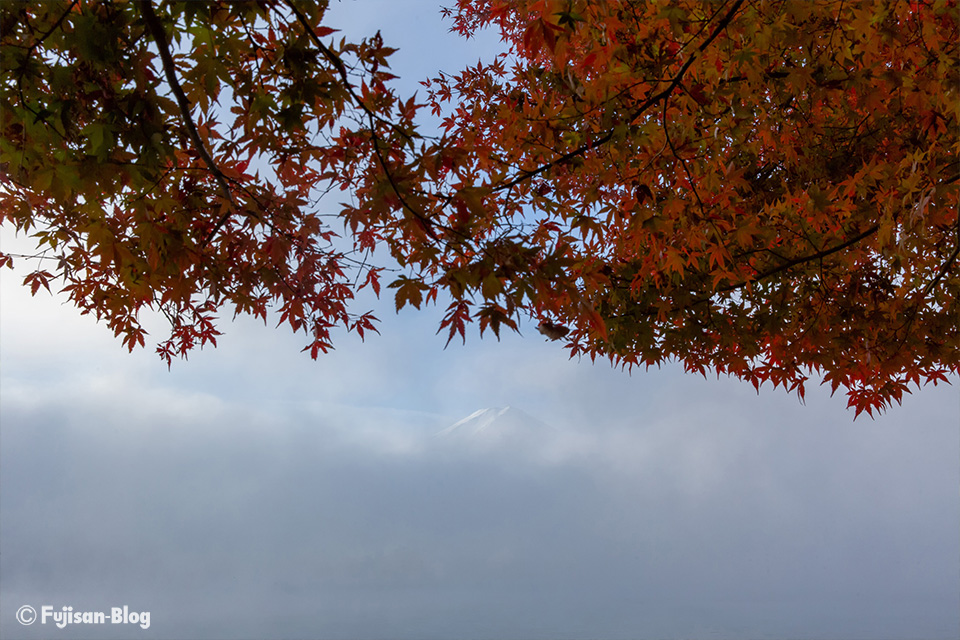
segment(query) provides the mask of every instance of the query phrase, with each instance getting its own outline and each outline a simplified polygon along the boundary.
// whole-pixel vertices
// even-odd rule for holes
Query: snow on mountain
[[[502,407],[481,409],[447,427],[436,434],[437,438],[444,442],[457,443],[474,448],[490,449],[503,447],[513,449],[544,445],[556,436],[556,430],[552,427],[516,407]]]

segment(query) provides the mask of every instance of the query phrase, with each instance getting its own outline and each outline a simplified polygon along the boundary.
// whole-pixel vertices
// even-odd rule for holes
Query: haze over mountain
[[[161,389],[142,389],[136,377],[90,388],[91,398],[60,397],[39,387],[11,386],[3,398],[0,524],[5,552],[1,558],[3,603],[95,610],[121,604],[152,612],[151,629],[136,631],[143,640],[267,637],[507,640],[770,637],[891,639],[946,638],[956,627],[956,567],[943,559],[956,556],[956,429],[917,404],[912,438],[893,420],[847,426],[838,439],[832,424],[790,415],[779,423],[718,422],[720,404],[668,420],[648,411],[632,425],[610,424],[600,410],[583,422],[555,416],[557,429],[514,407],[480,410],[443,428],[443,414],[353,414],[320,405],[256,407]],[[25,627],[11,615],[0,619],[0,638],[48,638],[49,625]],[[55,634],[60,639],[92,638],[89,627],[71,625]],[[97,627],[97,638],[130,638],[130,628]],[[63,531],[84,532],[64,544]],[[838,446],[822,445],[831,433]]]

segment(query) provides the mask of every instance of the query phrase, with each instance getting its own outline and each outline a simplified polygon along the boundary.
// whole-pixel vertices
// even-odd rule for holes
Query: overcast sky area
[[[376,310],[382,336],[341,335],[335,351],[314,361],[301,351],[306,338],[247,318],[224,324],[219,347],[195,353],[169,370],[149,347],[129,355],[108,329],[64,304],[65,296],[31,295],[6,268],[0,277],[0,632],[5,640],[41,638],[400,640],[645,640],[695,638],[926,640],[956,639],[960,625],[960,398],[957,386],[926,387],[875,419],[846,410],[846,398],[811,383],[805,404],[782,390],[684,374],[678,365],[627,374],[603,362],[575,361],[528,325],[498,341],[468,333],[466,346],[435,335],[443,309],[394,313],[392,299],[361,299],[354,311]],[[328,22],[351,38],[381,30],[387,45],[400,47],[392,65],[407,85],[439,70],[453,72],[496,50],[496,37],[464,42],[448,32],[433,2],[333,2]],[[114,606],[150,612],[150,625],[20,625],[15,615],[23,605],[107,612]],[[438,432],[481,408],[513,406],[513,436],[499,440]],[[0,241],[7,251],[20,243],[6,228]]]

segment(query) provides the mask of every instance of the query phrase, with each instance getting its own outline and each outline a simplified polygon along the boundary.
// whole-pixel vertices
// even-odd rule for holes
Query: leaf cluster
[[[912,386],[943,381],[960,370],[960,221],[958,217],[960,74],[956,1],[858,2],[639,0],[462,0],[446,13],[465,38],[486,26],[500,30],[505,50],[490,61],[424,81],[426,100],[398,97],[390,86],[389,54],[379,34],[357,43],[338,41],[324,21],[325,3],[266,0],[254,3],[92,3],[74,2],[1,4],[0,216],[35,236],[47,259],[26,280],[34,292],[59,280],[79,309],[103,317],[129,347],[145,344],[139,312],[159,308],[169,319],[172,335],[158,346],[166,360],[217,338],[216,314],[225,308],[263,318],[273,309],[282,323],[307,332],[312,356],[332,347],[332,329],[376,330],[372,315],[351,313],[348,302],[366,285],[379,294],[382,267],[368,264],[368,254],[384,247],[404,272],[389,283],[398,309],[451,299],[439,330],[464,340],[470,321],[484,331],[518,330],[525,317],[559,328],[572,355],[602,356],[623,367],[652,366],[676,358],[691,371],[722,373],[803,393],[810,375],[846,393],[857,414],[883,409]],[[425,107],[442,120],[441,137],[420,134],[416,114]],[[322,213],[323,195],[346,193],[338,211]]]

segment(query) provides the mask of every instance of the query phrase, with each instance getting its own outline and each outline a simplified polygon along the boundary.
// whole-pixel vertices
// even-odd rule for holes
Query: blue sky
[[[58,296],[31,296],[6,269],[0,279],[0,632],[4,638],[506,638],[953,638],[960,624],[960,459],[960,396],[956,386],[923,389],[875,420],[854,420],[843,399],[813,385],[804,404],[779,390],[686,375],[676,365],[629,375],[600,362],[574,361],[528,326],[498,341],[469,335],[465,347],[436,334],[440,310],[393,312],[392,301],[361,300],[382,318],[380,337],[341,336],[335,351],[315,362],[300,352],[304,338],[245,318],[227,325],[219,347],[196,353],[170,370],[148,349],[128,354],[106,328],[78,314]],[[401,47],[392,65],[405,80],[458,69],[494,49],[496,37],[464,42],[447,33],[432,2],[333,2],[329,22],[351,36],[382,30],[386,43]],[[529,447],[484,447],[438,441],[433,434],[479,408],[515,406],[556,429]],[[122,605],[151,612],[151,628],[19,625],[14,616],[20,605],[99,610]],[[21,242],[3,229],[4,250]]]

